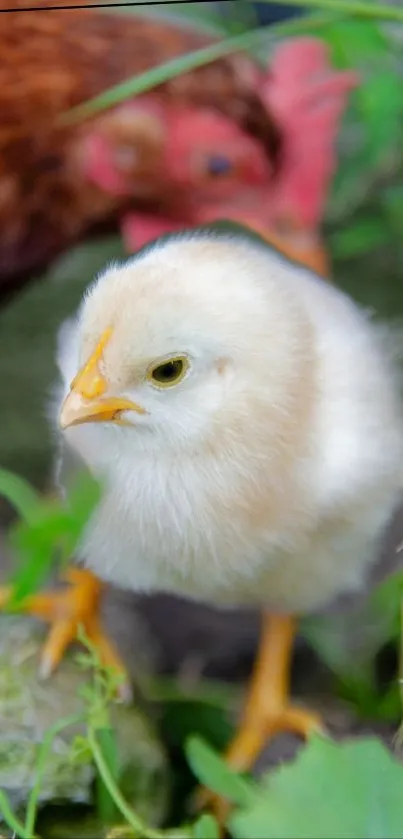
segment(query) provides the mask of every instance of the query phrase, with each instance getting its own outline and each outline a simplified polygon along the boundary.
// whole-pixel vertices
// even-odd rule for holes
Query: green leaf
[[[25,520],[21,520],[13,528],[10,534],[10,542],[17,558],[17,567],[11,581],[12,596],[7,604],[7,609],[14,610],[19,607],[24,598],[38,589],[45,582],[49,568],[54,562],[58,550],[63,560],[70,559],[74,553],[92,512],[100,497],[101,489],[99,485],[89,473],[80,474],[70,492],[67,506],[61,499],[40,499],[27,484],[11,474],[3,473],[7,475],[7,489],[13,488],[14,496],[25,515]]]
[[[330,241],[332,253],[338,258],[345,258],[367,253],[372,251],[376,247],[386,244],[390,239],[391,234],[390,227],[387,221],[380,215],[377,217],[367,215],[360,218],[353,224],[333,234]]]
[[[371,163],[374,168],[389,154],[390,148],[394,146],[402,136],[402,117],[403,111],[402,80],[393,70],[379,69],[372,78],[362,85],[357,94],[359,108],[366,130],[366,147],[371,157]]]
[[[330,47],[333,62],[340,68],[356,66],[362,62],[372,62],[387,55],[389,44],[378,23],[370,20],[359,20],[350,18],[346,20],[340,20],[324,28],[321,34]]]
[[[401,839],[403,820],[403,767],[390,754],[378,739],[369,738],[341,744],[316,736],[310,740],[294,763],[280,768],[263,779],[258,797],[248,806],[235,812],[229,819],[231,834],[236,839],[287,839],[298,836],[298,839],[320,839],[327,836],[337,839],[353,838],[362,839]]]
[[[11,581],[13,591],[12,596],[7,606],[11,610],[17,608],[25,597],[35,591],[45,582],[49,568],[54,562],[56,549],[60,544],[62,536],[66,533],[66,514],[62,509],[59,502],[47,501],[42,503],[35,520],[28,524],[22,521],[17,524],[10,535],[10,542],[17,557],[16,569]]]
[[[366,155],[362,152],[362,142],[359,150],[353,153],[349,150],[348,156],[343,156],[338,169],[335,174],[331,188],[331,193],[326,213],[328,219],[342,229],[347,228],[346,217],[350,217],[354,212],[358,213],[361,207],[367,198],[371,186],[377,175],[370,165]]]
[[[382,205],[389,222],[394,232],[401,236],[401,232],[403,228],[403,186],[399,184],[393,184],[393,185],[385,189],[381,197]]]
[[[330,46],[332,59],[336,66],[343,69],[356,68],[360,76],[361,82],[351,94],[349,100],[349,107],[345,120],[346,125],[350,123],[360,135],[360,148],[355,157],[354,165],[360,179],[374,175],[381,165],[388,161],[392,152],[399,148],[402,136],[403,99],[401,95],[401,80],[391,48],[391,40],[375,21],[350,19],[336,22],[322,30],[322,36]],[[337,177],[345,178],[343,163]],[[347,156],[351,157],[351,151],[347,151]]]
[[[403,594],[403,571],[398,571],[376,587],[368,598],[357,607],[343,613],[305,618],[301,623],[301,633],[315,650],[320,658],[342,683],[342,694],[355,703],[357,710],[363,715],[389,719],[396,706],[395,696],[396,686],[391,685],[389,698],[382,699],[376,689],[374,670],[374,661],[378,652],[389,642],[397,642],[400,636],[400,611]]]
[[[220,839],[220,833],[219,826],[215,818],[209,814],[203,814],[193,826],[193,833],[194,839]]]
[[[93,660],[91,656],[88,652],[77,652],[74,657],[74,659],[78,666],[85,670],[89,670],[93,668],[94,664]]]
[[[396,721],[401,721],[402,711],[402,704],[401,689],[397,679],[390,687],[382,697],[378,698],[376,709],[376,713],[371,715],[373,720],[377,719],[390,722],[396,725]]]
[[[89,764],[92,760],[92,753],[87,738],[82,735],[76,735],[72,742],[68,757],[70,763],[74,765]]]
[[[36,493],[25,479],[5,469],[0,469],[0,495],[6,498],[22,518],[28,522],[33,520],[36,516],[41,503],[40,496]]]
[[[185,751],[190,766],[200,782],[209,789],[226,799],[246,807],[255,797],[255,786],[253,782],[245,779],[230,768],[222,758],[199,737],[193,736],[188,739]]]
[[[46,581],[49,568],[53,565],[54,558],[53,551],[46,550],[44,545],[39,544],[36,550],[31,552],[27,562],[24,565],[21,571],[17,571],[12,582],[12,594],[5,607],[7,611],[12,611],[19,610],[27,597],[39,590]]]

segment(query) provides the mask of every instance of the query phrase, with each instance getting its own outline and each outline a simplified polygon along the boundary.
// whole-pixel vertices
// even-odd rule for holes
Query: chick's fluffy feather
[[[198,231],[158,241],[123,264],[110,266],[91,287],[74,322],[62,337],[59,356],[64,398],[74,375],[91,354],[104,330],[112,326],[112,337],[105,350],[101,369],[110,385],[110,394],[135,399],[148,413],[136,416],[130,428],[98,423],[76,426],[65,431],[66,442],[106,484],[105,494],[81,547],[81,560],[103,578],[133,590],[166,591],[224,605],[256,605],[278,611],[301,613],[319,608],[341,593],[359,589],[377,555],[377,543],[400,498],[403,481],[402,454],[403,445],[401,400],[394,362],[378,327],[343,293],[258,242],[226,234]],[[174,354],[186,354],[190,361],[189,373],[179,385],[160,391],[145,379],[149,364]]]

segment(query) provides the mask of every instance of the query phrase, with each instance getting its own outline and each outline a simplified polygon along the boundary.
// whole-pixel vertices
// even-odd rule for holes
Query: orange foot
[[[295,621],[290,617],[275,617],[265,616],[262,637],[244,713],[238,731],[227,752],[226,757],[228,764],[237,771],[244,772],[252,768],[255,761],[265,744],[278,733],[290,731],[306,738],[314,731],[325,732],[319,715],[289,704],[289,674],[293,642],[295,637]],[[211,809],[222,826],[226,819],[229,807],[228,803],[203,788],[198,799],[198,806]]]
[[[129,699],[131,694],[129,683],[125,668],[119,656],[103,631],[99,615],[100,600],[103,588],[103,584],[91,571],[70,567],[62,578],[69,585],[59,590],[31,595],[24,600],[20,610],[51,623],[51,629],[42,651],[39,669],[40,676],[44,678],[49,676],[62,659],[66,650],[72,642],[76,640],[81,626],[88,639],[97,650],[102,664],[116,672],[120,676],[119,695],[124,699]],[[0,608],[6,606],[11,594],[11,587],[2,587],[0,591]]]

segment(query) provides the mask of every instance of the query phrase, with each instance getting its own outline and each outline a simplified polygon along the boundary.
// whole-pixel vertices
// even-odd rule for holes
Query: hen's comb
[[[330,183],[336,167],[336,142],[338,130],[349,92],[358,84],[359,78],[354,72],[334,70],[331,66],[328,51],[324,43],[316,39],[307,37],[291,40],[279,46],[274,55],[262,87],[262,97],[282,132],[282,154],[276,200],[276,214],[278,219],[292,220],[306,228],[315,228],[321,221]]]

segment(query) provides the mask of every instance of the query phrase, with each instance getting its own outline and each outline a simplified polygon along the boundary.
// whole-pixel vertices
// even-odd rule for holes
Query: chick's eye
[[[178,356],[177,358],[171,359],[152,368],[148,375],[149,380],[160,387],[168,387],[177,384],[182,380],[188,369],[188,363],[186,359]]]

